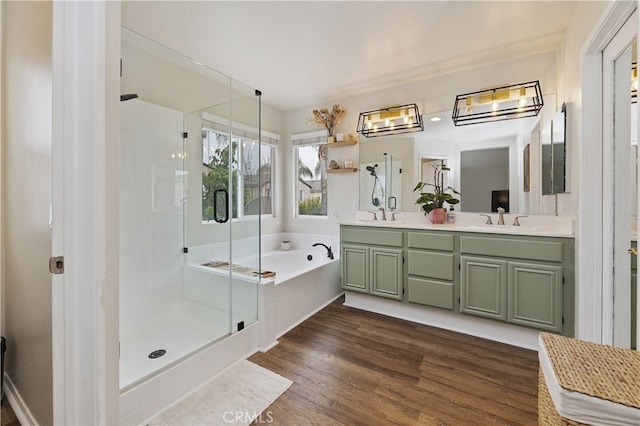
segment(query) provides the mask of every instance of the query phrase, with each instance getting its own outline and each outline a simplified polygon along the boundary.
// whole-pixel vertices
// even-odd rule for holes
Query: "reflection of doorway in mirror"
[[[493,202],[495,193],[500,199],[500,205],[505,204],[510,205],[509,197],[510,184],[509,151],[509,147],[460,151],[460,185],[462,212],[496,212],[498,205]]]
[[[421,157],[421,171],[420,178],[421,182],[426,183],[430,186],[435,184],[434,177],[434,166],[447,165],[447,157],[440,157],[430,156],[428,157]],[[444,177],[445,182],[444,183],[445,187],[449,185],[447,181],[448,176],[445,172]]]

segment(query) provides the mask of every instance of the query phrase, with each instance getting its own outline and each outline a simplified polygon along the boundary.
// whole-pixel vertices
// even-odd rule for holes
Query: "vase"
[[[432,223],[437,224],[441,224],[445,222],[446,220],[446,216],[447,212],[445,208],[434,208],[429,214],[429,219]]]
[[[329,144],[337,142],[336,141],[335,136],[328,136],[328,142]]]

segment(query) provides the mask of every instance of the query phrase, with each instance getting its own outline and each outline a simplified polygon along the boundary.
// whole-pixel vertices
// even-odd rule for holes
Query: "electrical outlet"
[[[359,208],[359,204],[358,200],[354,200],[353,203],[353,208],[354,210],[358,210]]]

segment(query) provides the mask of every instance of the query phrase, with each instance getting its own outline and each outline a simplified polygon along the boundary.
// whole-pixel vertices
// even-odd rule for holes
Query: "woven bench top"
[[[640,408],[640,352],[575,339],[547,333],[541,333],[541,339],[549,356],[555,374],[559,383],[562,388],[635,408]]]

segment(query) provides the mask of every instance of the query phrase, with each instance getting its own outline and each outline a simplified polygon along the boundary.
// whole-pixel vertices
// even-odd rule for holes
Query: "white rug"
[[[248,425],[258,418],[261,423],[271,423],[272,417],[271,413],[263,411],[288,389],[292,381],[246,360],[242,360],[225,369],[190,394],[151,419],[146,425]]]

